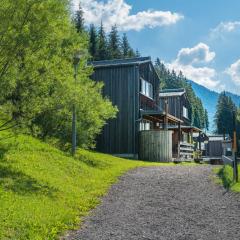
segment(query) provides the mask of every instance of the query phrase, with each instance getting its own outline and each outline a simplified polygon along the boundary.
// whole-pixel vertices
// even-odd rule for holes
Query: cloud
[[[88,24],[92,23],[98,25],[103,21],[106,31],[110,31],[111,27],[116,24],[121,31],[127,31],[132,30],[139,31],[147,27],[150,28],[160,27],[167,26],[175,24],[179,21],[185,17],[178,13],[173,13],[169,11],[161,11],[147,10],[139,12],[135,14],[131,14],[132,6],[128,4],[123,0],[109,0],[106,2],[94,0],[81,0],[80,2],[84,13],[85,22]],[[77,0],[74,0],[74,5],[76,5]]]
[[[170,63],[166,64],[168,68],[173,69],[177,72],[178,72],[182,71],[185,76],[189,79],[194,81],[197,83],[207,87],[211,89],[215,89],[218,85],[219,87],[220,82],[216,80],[216,78],[217,74],[215,69],[206,66],[206,64],[210,63],[214,59],[216,55],[215,52],[211,52],[209,46],[203,43],[199,43],[199,44],[195,46],[192,48],[182,48],[179,52],[176,59]]]
[[[210,50],[209,46],[203,43],[199,43],[199,44],[195,46],[192,48],[182,48],[179,52],[176,60],[179,64],[183,65],[196,64],[207,63],[212,61],[215,57],[215,53],[210,51]]]
[[[240,59],[239,59],[228,68],[226,69],[225,73],[231,76],[232,81],[237,85],[240,86]]]
[[[210,30],[209,37],[210,40],[224,40],[230,37],[230,36],[234,36],[240,32],[240,21],[230,21],[228,22],[221,22],[218,26],[213,29]]]
[[[219,83],[220,82],[215,80],[217,74],[215,69],[207,67],[195,67],[191,65],[182,65],[175,62],[169,64],[167,64],[167,67],[171,69],[173,69],[177,72],[183,72],[183,73],[186,77],[186,78],[196,82],[197,83],[211,89],[213,89],[218,86]]]
[[[236,21],[232,22],[230,21],[228,22],[222,22],[215,28],[211,30],[211,33],[216,34],[216,33],[220,33],[233,32],[240,27],[240,21]]]

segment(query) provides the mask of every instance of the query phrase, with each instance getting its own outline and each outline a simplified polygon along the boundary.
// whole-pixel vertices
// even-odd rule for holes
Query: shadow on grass
[[[231,190],[230,189],[234,184],[233,180],[225,173],[225,171],[224,167],[222,168],[221,168],[217,174],[218,176],[222,181],[224,188],[226,188],[227,190]]]
[[[98,161],[98,159],[93,159],[96,157],[91,154],[100,154],[93,151],[89,151],[88,153],[80,153],[82,152],[77,153],[76,158],[77,159],[81,161],[83,163],[92,168],[96,168],[100,170],[103,169],[105,169],[112,165],[112,164],[106,161],[104,161],[104,155],[101,159],[101,161]]]
[[[45,195],[49,197],[54,198],[56,193],[58,190],[54,188],[50,187],[46,184],[40,183],[35,179],[27,175],[20,171],[17,171],[13,169],[9,166],[1,166],[0,164],[0,185],[3,189],[7,191],[11,191],[21,195],[25,195],[32,194],[39,195],[37,194]]]

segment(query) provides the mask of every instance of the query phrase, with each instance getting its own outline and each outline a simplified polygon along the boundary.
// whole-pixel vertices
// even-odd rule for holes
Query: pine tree
[[[133,58],[136,57],[136,54],[132,48],[130,46],[130,49],[128,55],[129,58]]]
[[[75,26],[76,28],[78,33],[80,33],[84,31],[85,31],[84,24],[83,11],[80,4],[79,5],[79,9],[76,11],[74,19]]]
[[[121,43],[122,53],[123,57],[125,58],[129,57],[130,46],[129,43],[126,33],[124,33],[122,39],[122,45]]]
[[[90,26],[89,35],[89,52],[91,55],[94,61],[97,57],[98,47],[97,34],[96,29],[94,25],[95,24],[91,24]]]
[[[155,68],[157,73],[161,80],[161,88],[164,89],[168,89],[183,88],[185,89],[190,103],[189,116],[191,123],[195,126],[202,129],[205,127],[205,113],[202,102],[201,101],[196,95],[193,90],[191,85],[187,80],[181,71],[178,75],[177,75],[175,71],[170,72],[160,60],[158,57],[155,63]]]
[[[206,133],[209,129],[209,125],[208,112],[206,108],[205,110],[205,117],[204,115],[205,119],[205,127]]]
[[[137,57],[141,57],[141,55],[138,49],[137,49],[135,53],[136,58]]]
[[[110,33],[109,36],[108,46],[109,50],[109,58],[112,59],[118,59],[122,57],[120,45],[120,39],[118,33],[117,27],[115,24],[112,28]]]
[[[98,42],[98,49],[97,56],[96,60],[106,60],[108,59],[108,55],[107,42],[106,36],[103,24],[101,21],[101,25],[99,29],[97,38]]]
[[[216,132],[216,133],[221,134],[226,133],[230,135],[231,137],[233,134],[233,111],[236,111],[236,107],[231,98],[232,97],[227,96],[225,92],[222,92],[219,97],[218,99],[217,108],[215,116]]]

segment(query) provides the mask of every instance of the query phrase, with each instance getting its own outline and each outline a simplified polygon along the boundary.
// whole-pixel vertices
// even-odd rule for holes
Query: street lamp
[[[72,117],[72,155],[74,156],[76,151],[77,139],[77,134],[76,119],[76,108],[75,99],[77,98],[74,98],[73,108]],[[84,54],[84,52],[76,52],[73,57],[74,73],[74,80],[75,88],[76,90],[77,82],[77,71],[79,64],[80,60]]]

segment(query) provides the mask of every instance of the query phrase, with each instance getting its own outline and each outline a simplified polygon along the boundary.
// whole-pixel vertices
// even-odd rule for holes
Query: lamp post
[[[75,95],[74,98],[73,108],[72,117],[72,154],[74,157],[76,150],[77,140],[77,136],[76,117],[76,112]],[[74,72],[74,80],[75,88],[76,90],[77,82],[77,71],[79,63],[81,58],[81,54],[80,53],[76,53],[73,58]]]
[[[237,143],[236,128],[236,112],[234,109],[233,114],[233,145],[234,161],[234,177],[236,182],[238,182],[238,167],[237,152]]]

